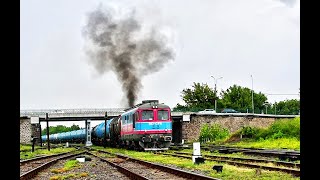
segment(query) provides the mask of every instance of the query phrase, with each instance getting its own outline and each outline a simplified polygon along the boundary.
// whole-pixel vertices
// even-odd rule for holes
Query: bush
[[[243,136],[251,138],[255,136],[258,130],[256,129],[258,128],[249,127],[251,126],[245,126],[247,127],[242,127],[241,131],[240,129],[240,134]]]
[[[214,141],[224,139],[229,136],[230,133],[228,129],[226,128],[221,127],[221,125],[217,124],[210,125],[206,124],[201,128],[199,140],[202,142],[210,141]]]
[[[267,134],[265,138],[270,138],[274,139],[281,138],[295,138],[300,139],[300,118],[298,117],[294,119],[286,119],[278,120],[271,125],[270,128],[267,129]]]
[[[300,119],[298,116],[297,118],[291,119],[286,119],[276,120],[269,128],[265,129],[246,127],[244,128],[240,131],[244,134],[253,135],[252,137],[258,140],[265,139],[270,139],[289,138],[293,138],[300,139]]]

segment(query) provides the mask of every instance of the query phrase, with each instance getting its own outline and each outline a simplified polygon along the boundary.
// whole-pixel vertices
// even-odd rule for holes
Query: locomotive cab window
[[[169,118],[169,114],[167,110],[159,110],[158,113],[158,120],[168,120]]]
[[[153,116],[153,111],[151,110],[146,110],[142,111],[142,120],[153,120],[154,119]]]

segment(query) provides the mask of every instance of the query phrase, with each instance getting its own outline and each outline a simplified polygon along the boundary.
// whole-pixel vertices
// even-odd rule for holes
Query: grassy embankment
[[[206,140],[208,144],[215,144],[233,146],[239,147],[254,148],[279,149],[285,149],[300,150],[300,117],[297,117],[293,119],[283,119],[275,121],[270,127],[266,128],[257,128],[248,126],[244,127],[240,130],[232,134],[230,134],[228,130],[218,125],[206,126],[202,127],[199,140],[202,141]],[[246,138],[238,139],[234,137],[242,136]]]
[[[225,180],[246,180],[250,179],[263,180],[267,179],[270,180],[278,180],[283,179],[290,180],[301,179],[298,177],[294,177],[289,174],[281,172],[261,170],[261,173],[257,173],[255,169],[240,167],[235,166],[224,163],[220,163],[212,161],[207,161],[202,164],[196,165],[192,162],[191,158],[189,159],[168,156],[162,155],[156,155],[151,152],[140,152],[122,149],[108,148],[93,146],[94,149],[99,149],[115,153],[119,153],[128,155],[128,156],[152,162],[160,163],[170,165],[174,165],[178,167],[192,170],[193,169],[205,172],[209,176]],[[215,165],[223,165],[223,171],[219,173],[211,169]],[[105,155],[105,157],[110,157],[110,155]]]
[[[34,152],[31,152],[31,148],[33,148],[29,145],[24,145],[20,144],[20,155],[20,159],[28,159],[33,158],[37,156],[47,155],[51,155],[60,153],[69,152],[75,150],[75,148],[53,148],[49,151],[46,149],[37,149],[36,146]],[[28,150],[26,151],[21,151],[22,150]],[[38,148],[41,146],[37,146]]]

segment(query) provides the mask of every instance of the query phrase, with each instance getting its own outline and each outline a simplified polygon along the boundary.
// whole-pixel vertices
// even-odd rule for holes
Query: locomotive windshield
[[[161,120],[168,120],[169,118],[169,114],[167,110],[159,110],[158,113],[158,119]]]
[[[142,120],[153,120],[154,119],[153,115],[153,111],[151,110],[146,110],[142,111]]]

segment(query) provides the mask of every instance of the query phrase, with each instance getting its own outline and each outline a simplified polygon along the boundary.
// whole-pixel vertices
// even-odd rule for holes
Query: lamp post
[[[254,107],[253,94],[253,76],[251,74],[252,84],[252,109],[254,115]]]
[[[211,76],[214,80],[215,86],[215,91],[214,89],[216,97],[215,98],[215,112],[217,112],[217,108],[216,110],[217,106],[217,92],[216,88],[217,82],[218,79],[222,79],[224,77],[220,77],[216,79],[215,77]]]
[[[268,103],[266,102],[262,105],[265,105],[266,109],[266,115],[267,113],[267,109]]]

